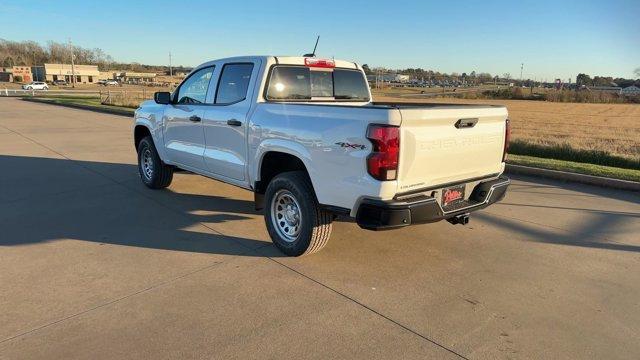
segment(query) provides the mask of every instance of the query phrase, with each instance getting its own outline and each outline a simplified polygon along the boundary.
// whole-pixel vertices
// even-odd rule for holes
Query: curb
[[[640,182],[629,181],[597,176],[554,170],[530,167],[521,165],[506,164],[506,172],[513,174],[517,174],[542,177],[559,180],[569,181],[579,183],[615,189],[635,191],[640,192]]]
[[[65,104],[57,103],[44,99],[36,98],[24,97],[20,100],[39,103],[72,108],[91,111],[109,114],[129,117],[133,117],[133,111],[130,112],[126,110],[115,109],[103,108],[97,108],[95,107],[76,104]]]

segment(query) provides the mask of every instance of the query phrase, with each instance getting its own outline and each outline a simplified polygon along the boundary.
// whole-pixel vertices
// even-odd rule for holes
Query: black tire
[[[171,183],[173,178],[173,167],[163,163],[159,156],[152,140],[151,136],[147,136],[141,140],[138,146],[138,164],[139,174],[144,184],[151,189],[160,189],[168,187]],[[145,165],[145,157],[147,157],[147,161],[149,161],[151,172]]]
[[[302,171],[280,173],[269,183],[265,195],[265,201],[264,216],[267,229],[274,244],[285,254],[291,256],[302,256],[317,252],[323,248],[329,240],[332,228],[333,214],[320,208],[311,184],[306,173]],[[277,225],[284,218],[276,219],[283,214],[277,214],[277,211],[276,197],[281,200],[282,196],[291,197],[296,206],[300,224],[294,227],[299,229],[295,236],[287,238],[283,229]]]

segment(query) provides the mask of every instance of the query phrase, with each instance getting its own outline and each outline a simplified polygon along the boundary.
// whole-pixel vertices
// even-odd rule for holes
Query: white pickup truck
[[[330,237],[332,221],[339,215],[354,218],[360,227],[371,230],[390,229],[445,219],[454,224],[467,224],[470,213],[502,199],[510,181],[502,176],[509,135],[509,125],[506,107],[481,105],[373,103],[365,75],[360,66],[353,62],[305,57],[247,56],[210,61],[195,68],[173,93],[155,92],[154,101],[143,102],[135,113],[134,137],[142,182],[152,189],[169,187],[176,167],[254,191],[256,209],[264,209],[266,227],[275,245],[287,255],[298,256],[312,253],[322,249]]]

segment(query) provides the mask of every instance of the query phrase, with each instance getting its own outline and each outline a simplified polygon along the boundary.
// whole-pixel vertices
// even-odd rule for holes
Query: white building
[[[397,83],[405,83],[410,81],[411,79],[410,75],[399,74],[393,73],[388,74],[380,74],[376,75],[376,74],[367,75],[367,80],[371,82],[380,81],[384,82]]]
[[[395,74],[395,79],[393,79],[397,82],[409,82],[410,80],[410,75],[399,74]]]
[[[154,82],[157,75],[156,73],[150,73],[136,72],[126,71],[128,72],[123,72],[117,75],[116,76],[119,81],[123,83],[137,84],[142,83],[149,83]]]
[[[75,80],[75,83],[94,83],[98,81],[100,72],[98,70],[98,66],[94,65],[76,65],[72,67],[70,64],[46,64],[45,62],[44,67],[45,78],[47,82],[52,82],[58,80],[64,80],[70,83]],[[72,79],[73,75],[75,75],[75,79]]]
[[[627,87],[620,90],[620,94],[626,96],[631,96],[640,95],[640,87],[633,85],[628,87]]]

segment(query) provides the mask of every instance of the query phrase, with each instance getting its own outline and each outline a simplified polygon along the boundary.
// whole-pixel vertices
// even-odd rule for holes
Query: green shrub
[[[14,78],[14,82],[22,82],[23,80],[23,79],[21,75],[17,75],[12,78]]]

